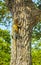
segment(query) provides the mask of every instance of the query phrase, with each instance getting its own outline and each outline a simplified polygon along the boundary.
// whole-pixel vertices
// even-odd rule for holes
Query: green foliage
[[[6,6],[5,2],[1,0],[0,1],[0,25],[5,25],[3,26],[9,27],[11,22],[12,17],[10,12]]]
[[[32,41],[36,41],[40,39],[41,37],[41,22],[39,22],[33,29],[32,37]]]
[[[33,65],[41,65],[41,49],[32,49],[32,61]]]
[[[10,65],[10,51],[11,53],[10,48],[10,40],[11,42],[10,36],[10,32],[8,30],[4,30],[0,29],[0,65]],[[9,28],[8,26],[10,26],[11,19],[11,15],[7,7],[6,6],[4,1],[0,0],[0,25],[3,25]]]
[[[34,0],[35,7],[40,9],[41,11],[41,0]]]
[[[10,37],[10,32],[8,30],[4,30],[0,29],[0,37],[2,37],[4,41],[8,42],[9,44],[11,40]]]
[[[0,65],[10,65],[10,44],[6,42],[5,43],[1,37],[0,40]]]
[[[8,30],[4,30],[0,29],[0,65],[10,65],[10,34]]]
[[[41,22],[40,22],[33,28],[32,39],[32,64],[35,65],[41,65]]]
[[[41,11],[41,3],[38,7]]]

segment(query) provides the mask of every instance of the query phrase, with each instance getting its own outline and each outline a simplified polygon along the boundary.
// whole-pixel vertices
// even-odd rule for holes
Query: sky
[[[36,3],[38,1],[36,0],[31,0]]]

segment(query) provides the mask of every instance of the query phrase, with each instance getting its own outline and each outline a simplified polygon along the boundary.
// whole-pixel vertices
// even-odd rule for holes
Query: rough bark
[[[8,7],[9,8],[12,14],[13,17],[13,22],[12,23],[13,24],[12,26],[12,34],[14,36],[14,34],[15,32],[13,32],[14,27],[13,29],[14,21],[17,18],[18,19],[18,22],[20,24],[21,27],[21,29],[19,29],[19,33],[22,38],[20,38],[18,39],[18,38],[17,39],[12,38],[12,43],[11,46],[13,47],[11,48],[11,62],[10,65],[31,65],[31,33],[32,33],[32,28],[33,28],[33,26],[35,26],[39,20],[41,20],[41,11],[40,10],[35,8],[34,4],[32,2],[31,0],[10,0],[10,1],[9,0],[6,0],[7,2],[6,3],[7,3],[7,5],[10,5]],[[20,23],[21,23],[21,24]]]

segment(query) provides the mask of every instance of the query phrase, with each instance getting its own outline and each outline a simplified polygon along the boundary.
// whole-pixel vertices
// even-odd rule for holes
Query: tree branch
[[[33,9],[31,13],[31,15],[33,20],[30,24],[31,27],[33,28],[37,23],[41,21],[41,10],[37,9]]]
[[[36,21],[41,20],[41,10],[37,9],[33,9],[32,12],[32,16]]]

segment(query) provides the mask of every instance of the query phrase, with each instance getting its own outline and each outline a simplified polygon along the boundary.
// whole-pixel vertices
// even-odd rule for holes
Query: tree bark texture
[[[12,46],[11,51],[11,61],[10,65],[32,65],[31,62],[32,61],[31,56],[31,36],[33,25],[34,27],[36,23],[37,25],[37,23],[40,19],[40,15],[41,11],[35,8],[34,5],[31,0],[10,0],[8,3],[8,0],[7,1],[7,5],[9,3],[8,9],[9,8],[12,14],[13,19],[12,26],[12,36],[13,36],[12,39],[11,48]],[[22,36],[18,38],[17,36],[17,39],[14,39],[15,34],[13,33],[17,33],[13,31],[14,30],[13,26],[14,24],[14,20],[17,19],[18,21],[18,25],[22,26],[21,27],[20,29],[19,27],[18,34],[18,35]]]

